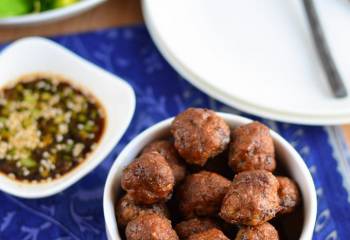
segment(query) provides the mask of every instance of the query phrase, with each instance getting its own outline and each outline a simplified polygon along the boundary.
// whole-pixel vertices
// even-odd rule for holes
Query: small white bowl
[[[104,191],[103,204],[107,235],[109,240],[121,240],[118,230],[115,213],[115,207],[116,198],[121,190],[120,183],[121,176],[123,169],[135,159],[135,158],[146,145],[152,141],[169,135],[169,129],[173,118],[163,121],[151,127],[143,132],[131,141],[124,149],[117,158],[109,172],[106,182]],[[298,183],[302,194],[304,213],[304,221],[300,240],[311,240],[316,219],[317,209],[317,203],[316,192],[312,177],[307,167],[301,157],[291,145],[278,134],[271,130],[272,137],[273,137],[277,154],[287,169],[292,178]],[[219,113],[232,128],[251,122],[251,120],[233,114]]]
[[[33,37],[35,38],[26,38],[15,42],[2,51],[0,55],[0,87],[24,75],[32,73],[48,73],[61,75],[75,85],[92,93],[97,99],[105,110],[106,114],[106,124],[104,133],[96,149],[78,166],[71,171],[59,178],[50,182],[40,183],[35,184],[25,183],[13,180],[3,174],[0,174],[0,189],[13,195],[25,198],[36,198],[49,196],[59,192],[65,189],[73,184],[90,172],[100,163],[104,160],[121,138],[128,126],[134,113],[135,105],[135,97],[133,89],[123,80],[90,63],[55,43],[46,39]]]
[[[5,18],[0,18],[0,26],[22,26],[35,25],[52,22],[56,21],[73,16],[86,11],[96,6],[101,4],[107,0],[83,0],[81,1],[66,7],[51,10],[39,13],[33,13],[24,15]]]

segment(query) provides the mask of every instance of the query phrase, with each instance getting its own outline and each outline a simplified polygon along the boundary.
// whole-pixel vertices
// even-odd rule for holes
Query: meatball
[[[241,228],[238,233],[235,239],[236,240],[278,240],[279,236],[277,230],[270,224],[267,222],[257,226],[246,226]]]
[[[233,179],[234,175],[234,172],[229,168],[227,163],[228,159],[228,149],[226,149],[226,150],[215,157],[208,160],[203,168],[203,170],[209,171],[211,172],[215,172],[227,178],[228,179]]]
[[[295,182],[292,180],[286,177],[277,177],[277,179],[279,183],[279,187],[278,194],[280,199],[280,203],[281,209],[280,213],[285,214],[283,213],[288,213],[292,212],[299,203],[300,201],[300,193],[298,188]]]
[[[152,205],[142,205],[136,204],[132,197],[128,194],[127,194],[121,198],[117,204],[116,208],[116,212],[118,223],[122,226],[126,226],[128,223],[136,218],[141,215],[152,213],[154,213],[168,218],[169,216],[169,212],[165,204],[166,203],[156,203]]]
[[[157,214],[146,214],[140,216],[133,220],[129,222],[126,228],[125,234],[127,240],[179,240],[179,239],[176,233],[172,228],[170,220],[161,216]]]
[[[201,171],[201,172],[187,176],[184,182],[180,187],[178,192],[179,196],[179,209],[185,218],[191,218],[197,216],[213,216],[217,214],[220,208],[223,199],[231,183],[230,181],[218,174],[211,172],[205,171]]]
[[[186,169],[185,165],[180,157],[177,152],[175,148],[171,142],[164,140],[159,140],[161,141],[156,141],[148,145],[143,151],[143,153],[145,153],[155,151],[159,153],[165,158],[172,170],[175,178],[176,183],[180,182],[181,181],[185,178],[186,174]]]
[[[171,196],[175,182],[173,173],[169,165],[163,156],[157,152],[151,152],[143,154],[128,166],[123,172],[121,180],[121,184],[122,188],[130,194],[137,203],[146,204],[152,204],[164,200],[168,200]]]
[[[223,151],[227,147],[230,140],[230,129],[223,119],[214,112],[208,109],[190,108],[178,115],[172,123],[171,128],[171,132],[175,140],[175,147],[181,156],[190,164],[202,166],[205,164],[208,159],[214,157]]]
[[[271,172],[275,170],[276,166],[274,146],[273,140],[270,134],[269,128],[262,124],[258,122],[252,122],[252,123],[238,127],[232,131],[230,147],[229,159],[228,164],[236,173],[245,171],[254,170],[265,170]]]
[[[187,239],[189,240],[228,240],[230,239],[226,237],[223,232],[215,228],[208,230],[203,232],[192,235]]]
[[[188,239],[191,235],[202,232],[206,231],[213,228],[217,228],[217,224],[212,220],[208,218],[192,218],[192,219],[185,221],[183,221],[176,225],[175,229],[180,239]]]
[[[226,221],[233,224],[258,225],[263,223],[273,218],[280,209],[279,204],[278,190],[279,184],[275,176],[264,170],[254,170],[250,171],[242,172],[236,175],[227,193],[224,198],[222,205],[221,210],[219,215]]]

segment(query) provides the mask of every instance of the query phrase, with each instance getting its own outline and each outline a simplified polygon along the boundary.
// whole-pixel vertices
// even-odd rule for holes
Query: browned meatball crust
[[[163,156],[157,152],[151,152],[147,153],[141,154],[141,156],[133,161],[123,172],[121,180],[121,184],[122,188],[130,194],[137,203],[148,204],[152,204],[160,201],[169,199],[171,196],[175,182],[173,173],[169,165]]]
[[[170,220],[156,214],[146,214],[140,216],[133,220],[129,222],[126,228],[125,234],[127,240],[177,240],[179,239],[176,233],[172,228]]]
[[[226,237],[223,232],[215,228],[208,230],[203,232],[192,235],[187,239],[189,240],[228,240],[230,239]]]
[[[235,239],[236,240],[279,240],[279,236],[277,231],[271,224],[267,223],[263,223],[263,224],[256,226],[245,226],[240,229]]]
[[[296,183],[292,180],[286,177],[277,177],[277,179],[279,183],[279,187],[278,194],[280,199],[280,203],[281,209],[280,213],[285,214],[283,213],[288,213],[292,212],[299,203],[300,201],[300,193]]]
[[[137,218],[138,216],[146,214],[153,213],[169,218],[169,212],[165,204],[166,203],[157,203],[150,205],[146,205],[136,204],[132,197],[128,194],[127,194],[121,198],[118,202],[116,208],[116,212],[118,224],[122,226],[126,226],[129,222]]]
[[[274,171],[276,167],[274,144],[268,127],[258,122],[252,122],[252,123],[241,126],[237,128],[232,131],[230,147],[229,159],[228,163],[231,168],[236,172],[240,172],[252,170],[260,170]]]
[[[243,172],[236,175],[227,193],[224,198],[220,212],[220,216],[226,221],[233,224],[256,225],[261,224],[273,218],[280,209],[279,204],[278,190],[279,184],[275,176],[264,170],[256,170]]]
[[[230,140],[230,129],[223,119],[214,112],[208,109],[190,108],[178,115],[172,123],[171,128],[171,132],[175,140],[175,147],[179,153],[189,164],[193,164],[203,166],[209,158],[211,158],[222,152],[227,146]]]
[[[185,221],[183,221],[176,225],[175,229],[180,239],[188,239],[191,235],[206,231],[213,228],[217,228],[217,224],[212,220],[208,218],[192,218],[192,219]]]
[[[145,153],[155,151],[159,153],[165,158],[172,170],[175,178],[175,180],[177,183],[181,181],[185,178],[186,174],[186,167],[182,159],[181,159],[172,143],[166,140],[161,140],[153,142],[144,148],[143,153]]]
[[[191,218],[197,216],[213,216],[217,214],[220,208],[222,200],[226,193],[231,183],[230,181],[218,174],[211,172],[205,171],[201,171],[201,172],[187,176],[185,179],[184,183],[180,186],[178,194],[179,194],[179,209],[182,214],[185,218]]]

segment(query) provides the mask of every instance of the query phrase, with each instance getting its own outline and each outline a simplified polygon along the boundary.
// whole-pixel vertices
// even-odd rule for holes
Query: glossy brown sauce
[[[98,101],[89,93],[72,85],[69,81],[56,76],[43,74],[27,75],[13,84],[4,87],[0,92],[0,171],[8,176],[17,180],[35,182],[55,179],[69,172],[83,162],[96,147],[103,134],[106,122],[104,110]]]

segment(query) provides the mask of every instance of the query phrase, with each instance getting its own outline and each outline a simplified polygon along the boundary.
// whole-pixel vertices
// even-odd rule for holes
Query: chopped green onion
[[[24,158],[20,160],[20,163],[25,167],[29,168],[33,168],[37,166],[37,162],[30,158]]]

